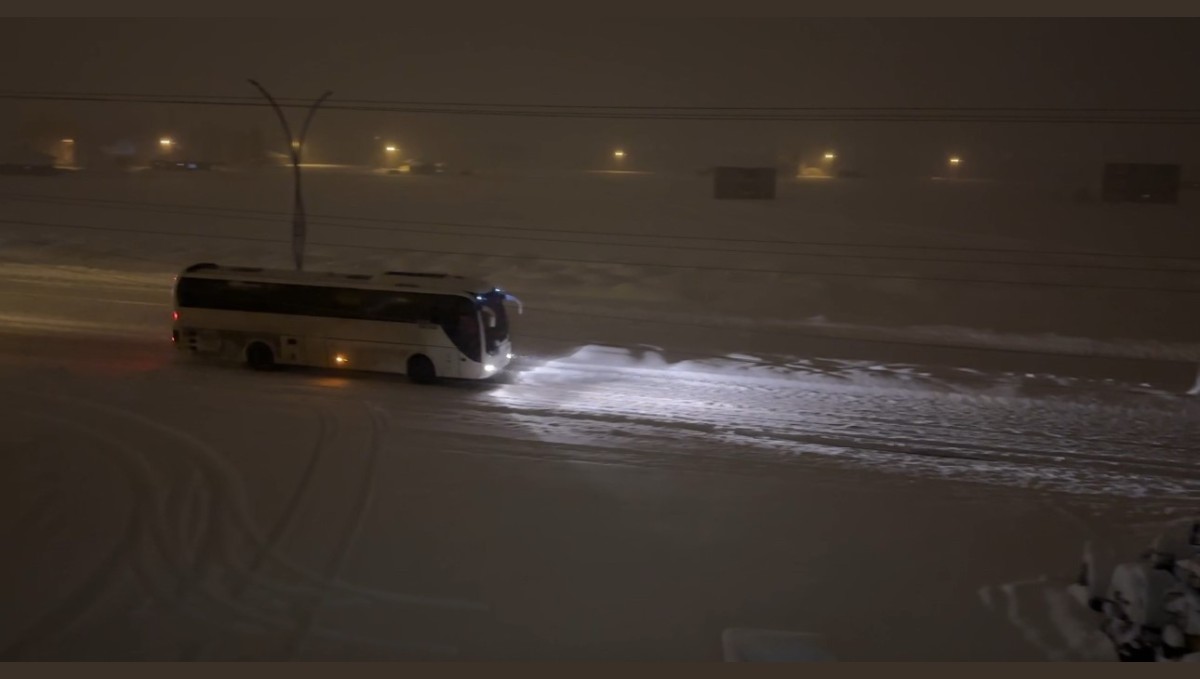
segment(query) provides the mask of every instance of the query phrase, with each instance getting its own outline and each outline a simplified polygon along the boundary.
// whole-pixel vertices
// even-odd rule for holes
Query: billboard
[[[775,198],[776,169],[772,167],[747,168],[743,167],[716,167],[714,174],[714,199],[737,199],[770,200]]]
[[[1102,186],[1102,197],[1105,202],[1124,202],[1170,204],[1177,204],[1181,181],[1181,167],[1177,164],[1107,163],[1104,167]]]

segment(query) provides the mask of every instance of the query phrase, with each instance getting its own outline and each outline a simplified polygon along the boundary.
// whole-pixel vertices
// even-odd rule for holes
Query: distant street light
[[[172,147],[174,143],[172,139],[168,137],[164,137],[159,140],[160,146],[165,149],[168,149]]]
[[[830,150],[829,152],[825,152],[823,156],[824,160],[829,161],[836,159],[836,154]]]
[[[622,149],[618,149],[613,152],[613,157],[619,160],[625,158],[625,153]]]
[[[960,157],[956,156],[951,156],[948,160],[949,165],[956,166],[960,165],[962,161]]]
[[[398,155],[400,148],[395,143],[389,143],[384,146],[384,152],[383,167],[398,169],[400,165],[400,161]]]
[[[68,144],[73,144],[74,140],[70,138],[65,138],[61,140],[61,143]]]

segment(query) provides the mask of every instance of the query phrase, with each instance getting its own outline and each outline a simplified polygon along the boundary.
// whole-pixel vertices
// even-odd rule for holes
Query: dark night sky
[[[7,20],[0,23],[5,89],[252,95],[245,78],[256,77],[283,96],[312,96],[331,88],[337,97],[525,103],[679,105],[1010,106],[1200,107],[1200,90],[1189,79],[1200,59],[1196,20],[833,20],[815,19],[697,20],[589,20],[549,22],[404,23],[398,20]],[[315,123],[313,145],[334,160],[348,138],[376,132],[394,136],[422,155],[483,162],[495,157],[602,157],[613,145],[626,144],[645,162],[707,164],[748,159],[786,149],[804,153],[830,145],[867,166],[883,166],[956,149],[981,157],[1003,153],[1060,157],[1122,156],[1195,162],[1200,150],[1192,128],[1113,128],[926,124],[740,123],[515,120],[327,112]],[[201,120],[239,126],[261,123],[270,134],[277,134],[266,109],[239,110],[112,104],[5,104],[0,120],[10,131],[48,111],[71,122],[79,135],[130,134],[141,128],[182,128]]]

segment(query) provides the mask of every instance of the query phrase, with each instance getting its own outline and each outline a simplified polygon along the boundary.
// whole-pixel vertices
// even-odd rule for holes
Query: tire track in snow
[[[848,416],[813,411],[789,407],[786,412],[779,409],[793,404],[782,392],[773,403],[753,403],[756,407],[744,426],[737,428],[722,425],[735,413],[748,410],[728,405],[729,401],[698,404],[670,395],[664,397],[648,396],[618,389],[615,394],[606,391],[590,403],[588,390],[574,396],[577,403],[540,393],[545,385],[537,384],[533,392],[512,390],[504,396],[505,405],[491,407],[553,422],[558,418],[603,421],[628,429],[630,424],[651,429],[658,425],[678,438],[681,427],[727,438],[738,435],[743,442],[810,444],[836,448],[848,453],[855,448],[894,453],[896,462],[903,462],[899,456],[925,455],[970,461],[983,459],[1023,466],[1026,470],[1046,467],[1048,476],[1057,476],[1069,468],[1091,473],[1090,467],[1098,464],[1115,473],[1139,472],[1176,479],[1181,475],[1200,481],[1200,468],[1192,449],[1171,447],[1181,454],[1147,459],[1109,445],[1091,453],[1062,445],[1063,436],[1049,452],[1044,446],[1032,448],[1015,436],[974,426],[912,425],[912,418],[898,419],[871,415],[858,408]],[[859,419],[873,422],[888,430],[888,435],[847,432]],[[929,437],[930,429],[956,434],[948,440]],[[875,458],[875,462],[887,467],[887,458]],[[709,394],[723,385],[709,385]],[[634,413],[656,413],[641,418]],[[831,405],[844,405],[839,397]],[[929,403],[941,407],[941,399]],[[666,379],[676,386],[681,380]],[[1183,421],[1176,414],[1175,424]]]
[[[831,432],[800,426],[792,420],[770,422],[759,430],[692,418],[651,418],[625,414],[618,410],[590,411],[562,409],[556,411],[537,407],[503,406],[497,407],[473,406],[474,410],[549,419],[560,418],[604,422],[626,428],[630,425],[669,427],[674,431],[682,429],[719,436],[730,435],[742,438],[864,448],[880,451],[969,460],[1026,458],[1033,462],[1051,461],[1051,455],[1072,461],[1122,465],[1145,470],[1174,473],[1189,473],[1200,481],[1200,464],[1188,465],[1170,462],[1139,461],[1128,456],[1083,453],[1068,449],[1041,450],[1037,451],[1008,445],[981,445],[976,441],[966,442],[925,438],[912,435],[880,434]],[[921,432],[921,427],[908,427],[909,431]],[[892,421],[893,426],[898,428],[904,423]]]
[[[174,448],[192,451],[188,456],[209,482],[209,490],[214,496],[213,506],[222,508],[221,519],[205,528],[208,538],[203,552],[208,570],[223,568],[243,578],[253,578],[255,584],[291,597],[338,595],[347,602],[370,602],[437,607],[455,610],[488,610],[487,606],[474,602],[373,590],[352,585],[338,579],[331,581],[270,550],[264,550],[266,542],[250,517],[245,491],[236,472],[220,454],[185,431],[153,421],[137,412],[54,393],[39,396],[64,404],[86,408],[98,413],[128,421],[184,444]],[[200,592],[202,600],[226,612],[217,618],[176,606],[172,609],[179,615],[201,620],[218,629],[227,629],[249,620],[282,631],[296,627],[294,619],[251,609],[209,587]],[[256,576],[239,559],[232,543],[241,538],[270,557],[270,561],[300,579],[302,584],[286,584]],[[314,637],[348,639],[348,635],[317,625],[310,625],[307,633]],[[159,592],[154,596],[161,601],[178,604],[178,598]],[[411,644],[397,642],[391,645],[398,651],[413,651]],[[154,578],[162,573],[142,568],[142,579]],[[445,646],[430,644],[419,647],[434,652],[444,652]],[[170,551],[160,544],[165,559],[170,560]],[[378,646],[381,640],[363,642]],[[164,512],[149,512],[161,517]],[[20,393],[24,400],[30,394]]]
[[[733,457],[745,460],[753,449],[765,447],[782,452],[841,457],[843,465],[856,456],[861,464],[888,471],[898,467],[941,477],[968,472],[977,481],[1026,486],[1031,483],[1070,486],[1069,472],[1085,475],[1089,492],[1104,492],[1106,475],[1116,493],[1143,492],[1132,485],[1133,478],[1195,476],[1200,472],[1200,455],[1185,446],[1146,445],[1167,455],[1144,456],[1142,442],[1128,442],[1110,437],[1067,445],[1075,437],[985,426],[996,418],[1036,416],[1043,407],[1097,417],[1087,406],[1056,400],[1042,401],[1023,398],[1014,406],[1009,400],[911,392],[883,392],[852,387],[851,393],[802,390],[792,381],[758,377],[747,384],[705,382],[692,377],[641,370],[656,377],[630,380],[615,370],[586,369],[587,374],[604,378],[584,384],[519,384],[502,386],[504,398],[485,402],[488,393],[435,390],[422,393],[449,395],[445,398],[409,400],[405,386],[392,391],[368,379],[354,386],[392,406],[399,399],[408,413],[445,421],[446,404],[455,414],[455,422],[444,426],[461,428],[464,415],[476,410],[479,425],[495,429],[496,417],[518,417],[523,426],[543,429],[554,439],[553,428],[568,424],[578,434],[580,422],[595,422],[591,434],[613,446],[642,445],[657,447],[701,434],[708,437],[690,445],[711,448],[712,437],[742,449]],[[1150,414],[1160,422],[1179,425],[1183,416],[1141,407],[1133,409],[1102,406],[1113,422],[1130,411],[1134,417]],[[930,466],[915,459],[922,454],[956,468]],[[979,465],[967,471],[960,463],[998,462],[987,467],[990,479]],[[282,390],[319,390],[323,388],[292,382]],[[703,387],[709,399],[688,398],[688,392]],[[745,406],[735,405],[748,393],[759,393]],[[1038,426],[1040,420],[1015,420],[1021,427]],[[868,426],[889,432],[885,435],[861,431]],[[946,418],[972,422],[964,425],[944,424]],[[902,407],[896,416],[878,414]],[[1044,470],[1040,480],[1030,473]],[[992,416],[979,423],[978,414]]]
[[[0,652],[0,661],[17,661],[29,659],[33,650],[57,633],[70,627],[89,611],[103,595],[136,542],[135,536],[138,531],[139,502],[135,501],[126,518],[120,537],[102,562],[80,584],[67,594],[62,603],[30,625],[5,647]],[[59,426],[70,426],[78,430],[78,426],[73,423],[65,423],[55,418],[47,418],[33,411],[17,411],[27,418],[45,420]],[[126,477],[133,495],[141,498],[133,473],[125,469]],[[99,444],[112,445],[98,439],[94,439]]]
[[[192,449],[191,457],[211,480],[211,486],[219,492],[224,501],[217,503],[229,510],[223,515],[232,515],[232,521],[228,516],[224,519],[234,534],[230,537],[242,537],[248,540],[258,551],[266,551],[277,564],[296,574],[307,578],[312,583],[322,583],[319,576],[273,552],[265,550],[266,540],[260,535],[249,507],[249,502],[239,474],[221,454],[186,431],[154,421],[136,412],[74,398],[52,396],[68,403],[89,408],[131,421],[145,428],[185,444],[181,449]],[[209,557],[228,547],[229,539],[220,544],[210,545]],[[246,577],[247,571],[242,567],[241,574]]]
[[[1170,403],[1162,409],[1146,405],[1120,406],[1028,397],[998,397],[985,393],[968,395],[848,384],[834,388],[768,376],[738,376],[734,381],[719,381],[703,372],[596,366],[554,366],[551,373],[481,391],[424,390],[434,398],[411,399],[409,388],[365,379],[352,385],[356,392],[393,406],[398,402],[410,414],[460,430],[464,419],[493,430],[499,417],[505,424],[539,430],[558,443],[590,441],[614,446],[675,447],[684,439],[695,449],[711,448],[714,439],[738,451],[726,454],[743,461],[756,454],[775,461],[787,451],[810,458],[835,457],[841,466],[857,463],[880,470],[947,476],[971,476],[971,480],[1022,486],[1035,484],[1070,490],[1074,473],[1089,493],[1142,494],[1159,479],[1200,489],[1200,450],[1176,442],[1190,441],[1182,428],[1188,404]],[[329,393],[307,381],[290,381],[269,388],[283,393]],[[1157,432],[1157,440],[1126,440],[1131,423],[1134,432]],[[1065,422],[1069,425],[1062,434],[1037,430]],[[1101,426],[1101,436],[1082,434],[1081,426]],[[553,433],[556,428],[573,430],[574,438]],[[445,422],[447,410],[454,412],[454,423]],[[1110,436],[1113,422],[1122,423]]]
[[[1124,494],[1143,496],[1152,490],[1199,496],[1200,449],[1182,446],[1147,446],[1170,454],[1145,456],[1140,441],[1128,442],[1107,438],[1091,452],[1080,452],[1080,446],[1094,446],[1091,438],[1077,445],[1063,445],[1076,437],[982,426],[978,417],[998,411],[1005,417],[1051,414],[1033,422],[1082,409],[1109,431],[1115,422],[1126,432],[1127,416],[1153,415],[1150,421],[1165,424],[1181,437],[1189,404],[1171,402],[1166,412],[1140,405],[1135,408],[1102,406],[1099,416],[1072,400],[1019,398],[1015,414],[1010,399],[891,391],[882,393],[852,385],[833,390],[817,389],[815,402],[796,382],[757,377],[756,383],[773,382],[776,388],[735,385],[742,397],[722,394],[725,383],[703,383],[666,373],[651,381],[621,379],[618,369],[605,372],[600,394],[593,394],[597,383],[543,383],[507,385],[493,403],[473,403],[467,408],[505,413],[540,433],[537,440],[558,445],[584,442],[666,454],[669,447],[698,451],[714,450],[714,441],[735,450],[725,453],[732,459],[780,465],[780,470],[806,463],[964,481],[1096,495]],[[666,386],[678,387],[681,382],[703,387],[707,398],[688,397],[689,389],[668,392]],[[749,391],[758,391],[771,397],[734,405]],[[495,430],[495,416],[485,412],[474,422]],[[471,421],[470,411],[458,409],[454,415],[459,424]],[[887,431],[889,435],[875,435],[862,431],[867,423]],[[958,419],[972,424],[942,425],[928,420]],[[873,415],[896,410],[903,406],[896,416]]]
[[[277,561],[277,549],[293,524],[298,512],[316,477],[316,471],[342,428],[337,425],[340,418],[332,416],[326,400],[315,409],[320,425],[300,478],[294,487],[284,508],[273,523],[262,543],[253,546],[254,555],[242,578],[232,588],[230,599],[237,600],[247,594],[247,589],[253,584],[263,585],[258,575],[263,567]],[[422,606],[463,610],[488,610],[487,606],[469,601],[366,590],[346,584],[335,574],[310,577],[310,585],[302,588],[292,588],[289,593],[296,599],[295,605],[288,605],[288,618],[274,618],[275,628],[292,635],[303,626],[304,615],[299,624],[292,609],[306,598],[319,600],[310,610],[315,613],[332,592],[344,599],[351,598],[409,606]],[[430,642],[411,642],[370,639],[315,625],[310,619],[303,635],[373,646],[406,653],[417,651],[442,655],[457,653],[457,648]],[[185,650],[182,659],[202,659],[211,654],[217,642],[213,639]],[[367,493],[353,528],[354,534],[361,530],[361,522],[372,498]],[[370,429],[371,450],[377,451],[382,441],[376,425]],[[340,564],[347,557],[351,544],[339,545],[337,560]],[[373,482],[374,470],[372,465],[365,480]],[[301,403],[312,405],[312,399],[302,399]],[[371,458],[373,466],[377,452]]]
[[[177,498],[175,514],[178,518],[177,534],[184,562],[189,569],[196,568],[199,557],[199,552],[204,535],[203,526],[208,525],[211,508],[211,498],[205,487],[202,474],[193,468],[188,475],[183,491],[175,494]]]
[[[314,473],[324,452],[337,432],[336,420],[330,416],[327,409],[315,409],[318,432],[301,474],[280,514],[273,523],[266,536],[264,544],[256,546],[247,574],[232,587],[231,598],[242,599],[270,557],[278,548],[291,527],[298,510],[312,483]],[[215,638],[195,645],[181,652],[180,660],[194,660],[209,657],[216,642]]]
[[[323,440],[319,436],[300,481],[295,488],[291,500],[274,525],[268,536],[254,543],[255,553],[265,555],[266,561],[289,572],[307,576],[310,581],[324,586],[325,581],[310,570],[279,557],[276,549],[266,549],[266,545],[273,544],[277,547],[279,542],[284,538],[304,495],[315,478],[315,472],[334,438],[341,429],[338,425],[339,418],[330,414],[328,393],[321,392],[319,401],[311,398],[311,394],[300,394],[299,403],[317,402],[321,406],[314,410],[326,416],[326,434]],[[451,609],[481,611],[488,610],[487,606],[481,603],[457,599],[433,597],[367,589],[338,580],[334,584],[347,595],[399,604],[436,607]],[[293,593],[310,593],[315,590],[296,588]],[[278,530],[278,534],[273,542],[270,537]],[[244,493],[238,477],[239,492]],[[296,393],[290,392],[284,395],[296,397]],[[232,390],[241,393],[244,389],[236,388]],[[195,392],[203,394],[205,390],[199,389]]]
[[[228,465],[220,454],[185,431],[147,419],[139,413],[74,399],[77,403],[137,421],[164,434],[178,439],[203,453],[199,459],[214,462],[228,473],[224,481],[214,477],[232,501],[234,519],[232,531],[249,540],[258,554],[268,556],[271,562],[303,580],[306,584],[299,586],[281,586],[270,579],[262,578],[228,554],[219,562],[241,576],[244,582],[252,579],[254,583],[294,597],[319,596],[324,600],[334,592],[347,601],[360,601],[436,607],[454,610],[488,610],[487,606],[471,601],[371,590],[349,584],[337,578],[323,577],[281,556],[277,550],[268,548],[266,540],[259,536],[254,521],[249,517],[248,502],[240,478]],[[294,627],[294,619],[266,615],[238,604],[234,599],[225,597],[220,603],[241,613],[282,630]],[[346,641],[350,636],[323,627],[310,625],[307,633],[321,638],[340,638]],[[211,545],[209,555],[231,550],[229,538]],[[418,648],[445,653],[445,647],[437,644],[420,644]],[[413,651],[413,645],[395,641],[390,647],[402,651]],[[376,640],[367,643],[378,646],[382,641]]]
[[[123,564],[138,573],[144,571],[134,553],[139,544],[145,544],[165,561],[171,562],[171,551],[166,545],[165,523],[153,519],[161,518],[154,492],[156,485],[152,472],[142,456],[128,446],[97,430],[67,418],[46,415],[35,411],[18,411],[31,420],[40,420],[61,429],[74,431],[99,448],[116,451],[116,458],[129,484],[133,502],[120,538],[100,566],[92,572],[84,582],[68,594],[64,603],[32,625],[0,654],[5,659],[19,659],[27,656],[32,648],[73,626],[104,596]],[[155,589],[154,583],[142,582],[149,592]]]
[[[1141,492],[1130,486],[1135,477],[1132,471],[1150,472],[1152,477],[1169,479],[1171,488],[1181,483],[1194,486],[1192,493],[1200,492],[1197,470],[1169,464],[1141,463],[1124,458],[1107,459],[1077,453],[1053,456],[1026,449],[997,449],[966,442],[948,442],[926,439],[899,440],[895,437],[852,436],[842,432],[801,434],[764,430],[724,430],[720,427],[701,426],[692,431],[668,424],[649,422],[638,423],[618,417],[600,417],[559,412],[535,419],[530,425],[544,432],[543,438],[562,444],[581,441],[579,422],[600,422],[599,440],[592,439],[593,444],[640,448],[660,454],[668,454],[663,442],[670,441],[670,448],[713,449],[714,440],[727,448],[722,454],[732,461],[788,464],[818,463],[820,457],[839,458],[848,464],[853,459],[878,471],[894,472],[906,467],[911,470],[962,476],[968,471],[979,481],[1012,485],[1015,478],[1024,486],[1030,474],[1036,474],[1057,487],[1071,489],[1073,480],[1060,477],[1065,473],[1083,474],[1094,488],[1097,479],[1107,478],[1119,484],[1108,489]],[[574,422],[564,437],[553,432],[563,421]],[[1107,463],[1107,469],[1089,469],[1087,457]],[[978,463],[988,463],[992,476],[979,474],[984,468]],[[778,454],[770,456],[761,451],[776,450]],[[1008,479],[1005,469],[1018,473]],[[1180,478],[1180,474],[1193,477],[1190,482]],[[695,452],[698,461],[703,453]]]
[[[323,574],[326,582],[333,582],[338,578],[346,558],[361,533],[367,511],[373,503],[376,473],[382,434],[379,416],[374,406],[365,404],[370,422],[366,451],[365,470],[360,490],[353,497],[357,498],[331,560]],[[315,620],[326,600],[327,589],[323,588],[306,612],[302,615],[298,625],[286,642],[286,658],[295,661],[312,630]]]
[[[1038,452],[1073,454],[1078,446],[1062,448],[1063,441],[1111,449],[1117,457],[1128,460],[1129,454],[1117,448],[1152,449],[1175,453],[1183,459],[1200,452],[1194,446],[1169,444],[1146,440],[1088,436],[1076,433],[1068,435],[1033,430],[1013,431],[1009,428],[984,427],[977,421],[961,425],[930,421],[928,413],[919,418],[878,415],[899,403],[909,405],[928,402],[937,412],[950,408],[949,416],[965,420],[993,411],[987,406],[997,398],[985,392],[970,394],[946,394],[907,389],[876,393],[875,388],[849,384],[827,399],[829,407],[818,409],[821,400],[796,396],[829,392],[828,387],[815,393],[812,384],[774,377],[754,376],[745,381],[719,382],[686,374],[638,369],[567,366],[553,368],[558,372],[602,377],[605,400],[623,405],[613,412],[626,416],[634,412],[662,412],[667,415],[676,410],[703,411],[706,420],[729,425],[763,418],[784,419],[788,425],[801,418],[811,425],[818,417],[823,425],[861,429],[865,423],[927,435],[930,430],[942,431],[977,442],[984,436],[994,443],[1011,443],[1014,436],[1055,443],[1052,450],[1042,444]],[[541,403],[548,414],[563,410],[561,401],[587,393],[575,379],[567,384],[549,382],[508,384],[502,388],[521,394],[511,399],[531,408]],[[1050,405],[1058,412],[1101,407],[1115,415],[1161,414],[1156,410],[1138,406],[1133,408],[1008,396],[1000,402],[1006,412],[1012,409],[1016,399],[1023,410],[1038,410]],[[325,389],[305,382],[265,387],[275,393],[325,393]],[[701,390],[712,396],[708,400],[687,398],[688,390]],[[378,382],[364,380],[358,385],[368,392],[380,391]],[[742,398],[747,393],[756,395],[747,406],[738,405]],[[646,397],[647,391],[662,393],[670,398]],[[495,405],[470,403],[470,407],[481,409]],[[424,409],[436,415],[440,409]],[[1020,424],[1027,426],[1031,423],[1022,418]],[[679,420],[660,416],[663,421]],[[620,378],[625,373],[634,380]],[[649,406],[635,408],[640,403]]]
[[[542,436],[531,440],[456,432],[450,439],[436,424],[408,425],[410,431],[442,436],[429,443],[441,452],[486,457],[502,457],[550,463],[567,463],[752,477],[778,477],[782,474],[807,475],[817,469],[831,469],[865,471],[873,474],[873,482],[891,481],[898,484],[908,483],[917,478],[938,478],[981,485],[994,490],[1017,487],[1038,489],[1054,495],[1066,493],[1077,498],[1111,495],[1115,485],[1127,479],[1124,475],[1109,476],[1088,485],[1076,477],[1059,481],[1039,468],[1032,470],[1039,475],[1031,478],[1026,470],[1008,463],[972,462],[970,467],[948,470],[943,459],[924,456],[903,456],[898,463],[893,455],[863,449],[808,445],[798,455],[794,444],[787,444],[786,450],[776,455],[768,455],[769,448],[757,449],[747,455],[746,450],[759,442],[726,441],[727,446],[716,453],[704,452],[718,449],[710,438],[699,436],[682,436],[674,429],[670,448],[663,445],[664,437],[631,432],[625,444],[615,440],[593,440],[583,444],[574,428],[566,437]],[[1188,501],[1185,488],[1177,493],[1174,503]],[[1135,496],[1144,486],[1124,489]],[[1006,483],[996,483],[1003,476]],[[474,442],[464,447],[463,441]]]
[[[276,550],[292,526],[298,510],[312,483],[316,469],[331,441],[336,435],[338,430],[336,422],[325,409],[319,409],[317,417],[318,425],[318,432],[301,475],[280,515],[273,524],[267,534],[265,543],[257,548],[251,567],[251,573],[260,569],[270,554]]]
[[[169,505],[157,491],[167,487],[160,476],[155,475],[145,454],[100,430],[69,419],[34,413],[31,417],[40,418],[67,429],[74,429],[90,441],[119,450],[130,469],[135,499],[135,533],[129,543],[124,563],[150,600],[172,608],[177,614],[210,625],[221,625],[241,614],[241,625],[248,618],[264,624],[282,627],[286,622],[248,609],[237,609],[211,592],[202,592],[204,601],[234,611],[235,617],[227,615],[215,620],[212,614],[201,614],[180,606],[184,596],[192,592],[197,578],[185,568],[171,548],[165,508]],[[68,629],[75,619],[62,623],[61,629]],[[101,592],[90,597],[95,600],[103,596]],[[153,561],[156,555],[161,562]]]
[[[718,390],[755,394],[762,397],[751,400],[752,407],[740,406],[731,398],[722,399],[721,404],[741,413],[760,410],[764,400],[776,404],[784,400],[795,402],[797,394],[834,393],[827,385],[765,376],[751,376],[732,382],[716,382],[718,375],[699,377],[680,372],[661,372],[644,369],[573,366],[554,366],[555,372],[605,376],[606,395],[644,398],[649,382],[659,382],[660,391],[671,394],[673,400],[677,400],[680,387],[688,387],[709,393]],[[822,416],[837,420],[895,425],[912,424],[910,420],[878,415],[874,412],[896,403],[936,402],[939,409],[965,404],[979,410],[998,398],[986,391],[971,393],[957,392],[949,394],[926,390],[901,388],[875,387],[848,383],[839,386],[833,406],[821,411],[792,407],[788,415]],[[1060,410],[1101,407],[1122,412],[1130,409],[1058,399],[1037,399],[1020,396],[1004,398],[1010,408],[1014,400],[1026,408],[1040,408],[1049,404]],[[957,425],[925,421],[920,423],[922,428],[969,433],[973,437],[990,431],[980,429],[977,423]],[[1109,437],[1088,442],[1134,445],[1191,453],[1196,452],[1194,447],[1155,444],[1140,440],[1118,440]],[[514,387],[534,387],[539,391],[553,391],[570,394],[578,392],[578,384],[534,383],[527,384],[517,383]],[[1064,436],[1038,431],[1024,431],[1020,435],[1061,442]],[[839,416],[835,410],[853,406],[853,416]],[[630,382],[612,376],[627,373],[636,378],[629,389]],[[811,403],[813,399],[803,398],[803,403]]]

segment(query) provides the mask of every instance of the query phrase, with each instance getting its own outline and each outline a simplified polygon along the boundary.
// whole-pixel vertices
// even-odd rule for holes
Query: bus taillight
[[[176,310],[172,312],[172,317],[173,321],[177,322],[179,319],[179,314]]]

